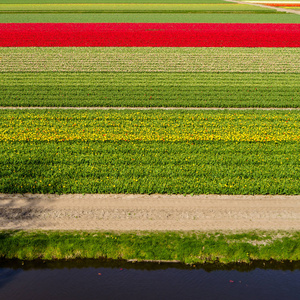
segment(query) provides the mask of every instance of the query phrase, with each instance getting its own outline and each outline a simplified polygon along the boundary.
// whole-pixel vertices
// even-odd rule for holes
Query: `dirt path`
[[[233,3],[242,4],[248,4],[254,6],[262,7],[265,8],[274,9],[280,12],[284,12],[289,13],[300,15],[300,11],[289,9],[278,7],[270,6],[266,5],[266,3],[254,3],[245,1],[225,0],[225,1]],[[259,2],[259,0],[257,1]]]
[[[87,230],[116,230],[120,231],[133,230],[200,230],[204,231],[219,230],[226,231],[253,230],[257,229],[264,230],[300,230],[300,196],[263,196],[259,195],[251,196],[207,195],[192,196],[174,195],[103,195],[99,194],[89,195],[60,195],[16,194],[12,195],[6,194],[0,194],[0,229]]]

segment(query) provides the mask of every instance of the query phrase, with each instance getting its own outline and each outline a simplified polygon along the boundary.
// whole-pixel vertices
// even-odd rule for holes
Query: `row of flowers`
[[[103,47],[300,47],[300,24],[273,24],[227,23],[223,24],[219,23],[3,23],[0,27],[0,47]]]
[[[292,47],[278,48],[220,47],[187,47],[98,47],[2,47],[0,49],[1,55],[0,72],[43,72],[47,71],[54,72],[137,72],[212,72],[265,72],[296,73],[300,72],[300,48],[290,48]]]
[[[171,111],[167,112],[157,111],[150,112],[130,111],[118,111],[112,112],[94,111],[45,111],[39,112],[35,111],[29,112],[3,111],[1,115],[0,130],[0,142],[25,141],[47,141],[51,142],[78,141],[143,141],[150,142],[163,141],[174,142],[191,141],[258,142],[300,142],[300,118],[298,112],[269,112],[265,113],[253,112],[208,112],[175,112]]]

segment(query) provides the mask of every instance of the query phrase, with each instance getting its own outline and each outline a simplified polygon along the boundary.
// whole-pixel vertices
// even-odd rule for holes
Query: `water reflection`
[[[257,268],[264,269],[289,271],[300,270],[300,261],[293,262],[285,261],[278,262],[273,260],[267,261],[260,260],[247,263],[232,263],[228,264],[214,263],[210,263],[187,265],[182,263],[146,262],[129,262],[125,260],[114,260],[102,258],[103,259],[85,259],[63,260],[56,260],[52,261],[42,260],[24,261],[15,259],[11,260],[0,259],[0,267],[5,268],[29,270],[34,269],[34,270],[45,269],[62,269],[66,268],[70,269],[75,268],[79,269],[82,268],[122,268],[140,270],[149,270],[149,271],[170,269],[171,268],[187,270],[198,269],[202,269],[209,272],[220,270],[235,270],[239,272],[248,272],[257,269]]]
[[[13,281],[18,274],[19,273],[23,271],[20,269],[4,268],[0,268],[0,290],[8,283],[11,281]]]
[[[43,300],[54,299],[139,299],[254,299],[299,299],[300,289],[300,262],[293,263],[289,262],[259,261],[248,264],[233,264],[229,265],[215,264],[207,264],[188,266],[183,264],[151,263],[130,263],[125,261],[95,260],[49,261],[37,261],[1,260],[0,265],[0,299],[37,299],[42,298]]]

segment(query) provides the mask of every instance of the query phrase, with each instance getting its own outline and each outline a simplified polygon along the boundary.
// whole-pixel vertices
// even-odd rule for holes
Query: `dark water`
[[[180,264],[131,263],[119,261],[111,262],[88,260],[79,261],[49,262],[42,262],[0,261],[0,299],[10,300],[27,299],[73,299],[188,299],[295,299],[300,300],[300,263],[289,263],[259,262],[248,265],[244,264],[226,266],[222,265],[205,265],[187,266]]]

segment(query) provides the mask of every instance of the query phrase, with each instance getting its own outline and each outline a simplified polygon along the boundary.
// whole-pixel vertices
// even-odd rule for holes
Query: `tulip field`
[[[223,24],[215,23],[106,23],[93,23],[89,24],[83,23],[10,23],[6,24],[2,24],[0,30],[0,45],[6,47],[300,47],[300,24],[260,24],[244,23],[246,24],[232,23]]]
[[[272,6],[261,7],[218,0],[159,0],[155,1],[121,0],[108,1],[58,0],[0,0],[0,183],[0,193],[138,193],[201,194],[300,194],[300,113],[300,15],[276,11]]]
[[[298,194],[300,186],[299,182],[300,162],[299,153],[300,131],[300,118],[298,112],[282,112],[193,111],[115,111],[47,111],[43,110],[23,111],[6,110],[1,112],[1,173],[0,188],[2,192],[18,193],[171,193],[210,194],[214,193],[231,194]]]
[[[209,73],[212,75],[215,73],[249,73],[266,73],[270,75],[273,73],[298,74],[300,71],[300,51],[299,47],[279,47],[275,48],[271,47],[211,47],[0,47],[1,56],[0,71],[4,79],[4,73],[8,75],[13,72],[18,73],[27,73],[34,77],[34,73],[51,72],[55,76],[54,72],[69,73],[86,73],[95,72],[108,74],[109,73],[137,73],[142,72],[155,74],[158,73]]]
[[[252,6],[247,4],[241,4],[220,0],[127,0],[116,0],[112,1],[104,0],[50,0],[46,1],[40,0],[0,0],[0,14],[2,23],[270,23],[299,23],[299,15],[288,14],[280,12],[267,6],[265,7]]]
[[[34,4],[23,3],[17,4],[18,3],[0,4],[0,12],[3,13],[67,13],[75,13],[79,12],[88,13],[134,13],[178,13],[209,13],[216,12],[220,13],[243,12],[260,13],[258,12],[269,13],[274,13],[267,8],[258,7],[241,4],[226,3],[225,1],[219,1],[219,3],[208,3],[210,4],[202,3],[157,3],[159,4],[153,3],[152,4],[146,3],[112,3],[114,4],[106,3],[84,3],[78,4],[74,3],[64,4],[59,3],[55,4],[44,3]]]
[[[20,73],[13,72],[3,74],[2,81],[0,104],[4,106],[23,106],[84,107],[106,106],[111,107],[232,107],[267,107],[291,107],[298,108],[300,103],[300,78],[299,73],[269,73],[188,73],[168,72],[164,73],[158,72],[154,74],[149,72],[138,73],[134,72],[117,73],[95,73],[91,72],[85,73],[48,72],[38,73]]]

